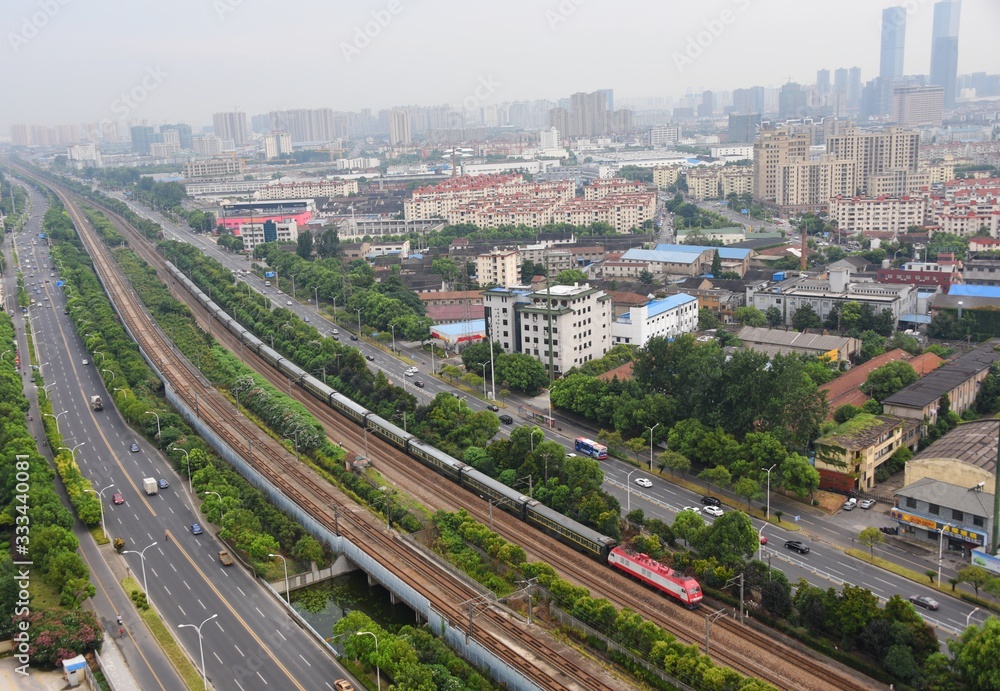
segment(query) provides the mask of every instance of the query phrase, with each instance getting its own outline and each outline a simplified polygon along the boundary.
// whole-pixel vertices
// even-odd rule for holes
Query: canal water
[[[389,592],[380,585],[369,586],[366,574],[360,570],[292,592],[291,603],[296,610],[323,637],[331,637],[333,626],[351,611],[360,610],[385,629],[395,631],[402,626],[416,624],[416,615],[403,603],[391,604]]]

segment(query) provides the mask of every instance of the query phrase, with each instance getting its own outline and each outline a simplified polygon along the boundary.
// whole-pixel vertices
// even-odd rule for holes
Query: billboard
[[[276,272],[272,271],[268,271],[264,273],[265,278],[274,278],[276,274]]]

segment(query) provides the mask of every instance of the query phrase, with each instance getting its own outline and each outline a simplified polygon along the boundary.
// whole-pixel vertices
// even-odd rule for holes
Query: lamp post
[[[360,338],[361,332],[361,313],[362,309],[359,308],[355,310],[357,312],[358,318],[358,335]]]
[[[4,356],[8,353],[13,352],[9,349],[7,350],[6,350],[1,354],[0,355],[0,361],[2,361]]]
[[[105,525],[104,512],[103,493],[107,490],[112,488],[116,485],[112,484],[99,491],[99,492],[92,489],[86,489],[83,491],[93,493],[98,495],[100,501],[101,519],[102,531],[106,540],[109,538]],[[20,454],[17,458],[21,458]],[[26,454],[23,458],[27,458]]]
[[[111,376],[111,378],[113,382],[117,374],[113,371],[108,369],[102,369],[100,370],[102,373],[106,372],[112,375]]]
[[[758,532],[758,560],[762,562],[762,549],[763,545],[762,540],[762,533],[765,527],[767,527],[768,523],[764,523]]]
[[[378,691],[380,691],[380,669],[377,661],[378,655],[378,642],[377,637],[374,633],[365,631],[358,631],[353,635],[371,635],[375,639],[376,653],[377,685]]]
[[[395,325],[393,322],[390,326],[392,334],[392,351],[394,356],[396,354],[395,339],[395,332],[394,334]]]
[[[937,582],[940,587],[941,580],[942,565],[943,559],[943,539],[945,528],[953,527],[952,523],[946,523],[941,528],[939,532],[939,548],[938,563]]]
[[[485,378],[485,370],[487,366],[487,363],[483,363],[482,369],[483,371],[483,380],[484,394],[484,398],[488,398],[488,393],[486,384],[487,380]]]
[[[113,390],[117,392],[118,391],[122,392],[125,399],[127,400],[127,390],[123,388],[119,387],[114,387]]]
[[[285,577],[286,595],[286,603],[290,605],[290,594],[288,578],[287,565],[287,560],[281,554],[268,554],[268,558],[281,558],[283,562],[284,568]]]
[[[101,351],[95,351],[94,355],[100,355],[102,359],[101,360],[101,364],[103,364],[103,360],[106,358],[105,354]]]
[[[68,413],[68,410],[65,410],[57,414],[44,413],[42,417],[47,416],[52,417],[55,419],[57,430],[58,432],[58,421],[59,417]]]
[[[180,451],[185,454],[187,470],[188,475],[189,479],[189,491],[193,492],[193,488],[191,476],[190,465],[189,452],[183,448],[177,447],[172,447],[171,451]]]
[[[626,486],[627,496],[627,513],[631,512],[630,511],[631,485],[630,477],[633,473],[638,471],[641,469],[637,468],[628,474]]]
[[[149,594],[146,577],[144,557],[144,552],[148,549],[159,544],[155,541],[140,551],[130,550],[126,550],[121,553],[124,554],[134,553],[139,555],[142,563],[143,583],[143,589],[148,599],[149,598]]]
[[[160,437],[160,420],[159,416],[156,412],[150,411],[145,411],[144,415],[145,414],[151,414],[156,417],[157,425],[157,439],[161,438]]]
[[[299,454],[298,443],[297,438],[298,430],[297,427],[294,431],[294,440],[286,438],[283,440],[292,442],[294,446],[297,461],[300,460]]]
[[[63,446],[57,448],[57,450],[70,450],[75,465],[75,453],[78,448],[86,444],[86,442],[82,442],[78,444],[71,448]]]
[[[770,479],[770,475],[771,471],[775,468],[777,464],[773,464],[770,468],[766,470],[767,476],[767,491],[766,500],[767,504],[766,515],[766,519],[769,523],[770,515],[770,499],[769,495]]]
[[[186,627],[195,628],[198,634],[203,676],[203,689],[207,689],[207,679],[205,666],[203,646],[202,627],[209,621],[216,618],[218,615],[217,613],[204,620],[201,625],[185,624],[178,624],[178,628],[184,628]]]
[[[651,427],[646,427],[650,433],[650,472],[654,471],[653,470],[653,430],[661,424],[657,423]]]
[[[967,614],[966,621],[966,629],[970,624],[971,618],[975,613],[979,611],[980,607],[977,607]]]

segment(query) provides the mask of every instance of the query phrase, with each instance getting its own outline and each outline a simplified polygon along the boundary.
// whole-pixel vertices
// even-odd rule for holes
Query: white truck
[[[103,402],[101,396],[95,395],[90,398],[93,411],[99,411],[103,410]]]
[[[143,478],[143,486],[144,490],[147,495],[154,495],[158,493],[158,486],[157,481],[153,478]]]

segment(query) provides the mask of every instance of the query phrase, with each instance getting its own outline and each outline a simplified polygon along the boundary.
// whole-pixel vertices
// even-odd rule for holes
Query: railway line
[[[57,188],[56,192],[75,223],[105,287],[114,300],[124,323],[176,392],[183,400],[256,470],[333,532],[337,522],[329,506],[345,507],[344,497],[304,466],[287,458],[287,451],[238,414],[216,390],[203,384],[191,365],[179,356],[135,298],[133,291],[75,203],[76,197]],[[593,662],[576,655],[567,655],[567,649],[547,635],[539,635],[493,607],[485,607],[477,616],[474,638],[488,650],[543,689],[606,689],[613,680]],[[429,561],[401,540],[375,526],[367,514],[352,514],[350,518],[339,522],[340,533],[356,544],[361,544],[383,566],[428,599],[452,625],[466,620],[468,613],[462,604],[480,594]]]
[[[703,614],[687,611],[611,569],[593,569],[593,562],[580,559],[580,554],[539,531],[525,529],[524,524],[508,514],[498,511],[493,514],[494,528],[507,539],[521,545],[534,556],[548,561],[567,578],[587,587],[595,594],[641,613],[651,621],[671,632],[683,643],[700,645],[704,639]],[[746,674],[760,678],[781,688],[829,690],[839,689],[858,690],[873,688],[875,682],[861,680],[853,674],[819,663],[814,655],[800,652],[765,634],[723,617],[712,629],[713,659]],[[393,446],[370,435],[367,442],[381,461],[379,468],[399,485],[407,488],[422,487],[422,493],[435,498],[434,508],[464,508],[483,522],[488,520],[488,506],[483,500],[451,483],[427,482],[427,469]],[[337,430],[336,439],[362,448],[361,427],[351,423],[300,388],[294,387],[295,395],[329,430]],[[134,232],[119,215],[106,211],[120,229],[132,238],[132,247],[167,280],[162,257]],[[244,354],[259,372],[280,388],[285,386],[285,377],[247,349]],[[182,288],[174,292],[188,304],[204,327],[213,317]],[[212,332],[235,353],[239,350],[239,340],[224,328],[217,328]]]

